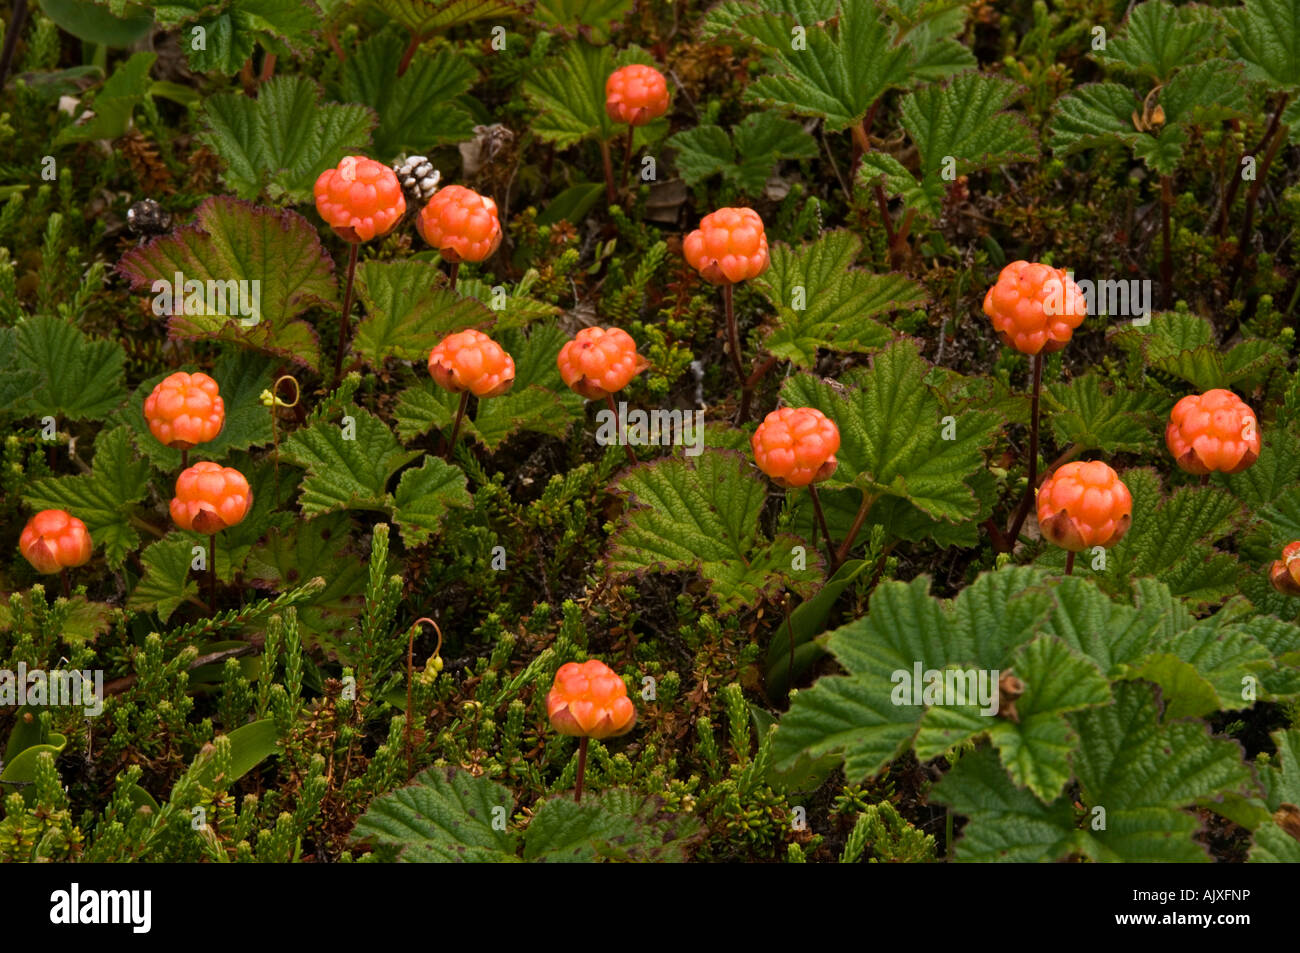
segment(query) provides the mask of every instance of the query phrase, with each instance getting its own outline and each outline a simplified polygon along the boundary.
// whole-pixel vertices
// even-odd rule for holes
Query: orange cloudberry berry
[[[237,524],[244,519],[252,505],[252,492],[246,479],[239,471],[211,462],[200,462],[181,472],[176,481],[175,495],[170,504],[170,512],[175,523],[181,528],[210,535]]]
[[[703,217],[698,228],[687,236],[682,246],[687,262],[693,267],[710,283],[720,285],[731,284],[756,277],[767,269],[769,262],[768,246],[762,219],[752,208],[722,208]]]
[[[317,178],[314,189],[316,207],[323,220],[345,241],[358,243],[385,236],[398,222],[406,211],[406,201],[394,170],[382,163],[362,156],[345,156],[335,168],[327,169]]]
[[[1129,490],[1111,467],[1100,461],[1066,463],[1044,481],[1037,494],[1037,514],[1041,533],[1060,547],[1075,553],[1096,546],[1109,547],[1121,539],[1131,526],[1132,499]]]
[[[1223,389],[1212,389],[1200,395],[1188,395],[1174,405],[1166,431],[1166,443],[1178,466],[1186,472],[1199,475],[1215,472],[1230,474],[1240,472],[1253,464],[1261,452],[1261,440],[1256,417],[1251,408],[1231,391]]]
[[[583,663],[569,662],[559,668],[547,698],[548,716],[553,727],[562,734],[598,739],[604,739],[621,735],[631,730],[636,720],[636,708],[627,695],[626,686],[620,677],[601,661],[593,659]]]
[[[577,393],[590,400],[599,400],[622,389],[634,378],[649,366],[648,361],[637,353],[635,340],[623,329],[591,327],[580,330],[575,337],[563,346],[557,358],[557,364],[564,383]]]
[[[417,229],[426,242],[450,263],[483,261],[496,251],[503,238],[495,202],[490,198],[460,185],[449,185],[437,191],[421,211],[416,220]]]
[[[784,488],[801,487],[828,479],[834,472],[838,464],[835,454],[840,447],[840,436],[837,426],[819,410],[809,407],[783,407],[769,413],[751,437],[751,446],[758,468]]]
[[[151,433],[161,444],[176,449],[189,449],[212,440],[221,432],[225,421],[225,408],[217,382],[207,374],[178,372],[169,376],[159,383],[145,400],[144,414]]]
[[[1281,553],[1281,559],[1274,561],[1270,569],[1270,581],[1274,588],[1283,594],[1292,595],[1300,595],[1300,541],[1293,541],[1285,546]]]
[[[1007,265],[984,297],[983,308],[1004,343],[1025,354],[1032,355],[1060,350],[1070,340],[1073,332],[1087,317],[1086,298],[1065,270],[1021,260]]]
[[[46,509],[35,514],[27,523],[20,536],[20,552],[40,574],[51,574],[86,564],[92,555],[93,545],[91,537],[83,521],[60,509]]]
[[[638,126],[644,125],[663,115],[669,107],[669,93],[665,76],[655,68],[640,64],[633,64],[614,71],[608,78],[606,84],[606,111],[611,120],[617,123]]]
[[[481,398],[498,396],[507,392],[514,382],[515,366],[512,356],[484,333],[471,329],[447,335],[431,352],[428,362],[429,372],[440,387],[453,393],[460,393],[467,390]]]

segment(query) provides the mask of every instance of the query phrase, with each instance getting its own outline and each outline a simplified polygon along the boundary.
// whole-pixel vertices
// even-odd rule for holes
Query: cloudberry
[[[1131,526],[1132,499],[1129,490],[1111,467],[1100,461],[1066,463],[1044,481],[1037,494],[1037,510],[1039,526],[1043,536],[1064,549],[1077,552],[1096,546],[1109,547],[1121,539]]]
[[[317,179],[314,188],[316,207],[322,218],[345,242],[358,243],[384,236],[396,225],[406,211],[406,202],[394,170],[382,163],[360,156],[345,156],[335,168],[325,170]]]
[[[1213,389],[1202,394],[1183,397],[1173,408],[1166,431],[1166,443],[1178,466],[1189,473],[1200,475],[1216,472],[1231,474],[1242,471],[1254,463],[1261,451],[1261,440],[1256,417],[1251,408],[1232,392],[1224,389]]]
[[[635,126],[644,125],[663,115],[669,107],[669,96],[666,79],[660,71],[647,65],[633,64],[618,69],[609,76],[606,83],[606,112],[613,122]]]
[[[416,219],[417,230],[428,244],[439,252],[442,258],[451,263],[482,261],[494,253],[501,243],[502,235],[495,202],[491,198],[459,185],[450,185],[438,190]]]
[[[1029,356],[1062,349],[1087,316],[1086,299],[1065,270],[1021,260],[1007,265],[985,296],[983,307],[1004,343]]]
[[[809,407],[783,407],[769,413],[751,437],[751,446],[758,468],[783,487],[801,487],[828,479],[834,472],[838,463],[835,455],[840,445],[840,436],[837,426],[819,410]]]
[[[622,389],[635,377],[649,366],[648,361],[637,353],[635,341],[623,329],[591,327],[579,331],[574,338],[563,346],[557,358],[557,364],[563,380],[575,392],[590,400],[599,400]]]
[[[237,524],[247,515],[252,503],[252,492],[246,479],[239,471],[211,462],[200,462],[181,472],[176,481],[175,496],[170,503],[170,512],[175,523],[183,529],[210,535]]]
[[[220,397],[218,383],[206,374],[177,372],[162,380],[146,399],[144,405],[144,414],[151,432],[158,441],[168,447],[185,450],[213,440],[221,431],[225,420],[224,400]]]
[[[766,271],[769,261],[768,248],[762,218],[751,208],[723,208],[704,216],[700,223],[699,228],[688,235],[683,244],[685,259],[710,283],[720,285],[731,284],[756,277]]]
[[[511,356],[488,336],[479,331],[472,329],[450,334],[431,351],[428,364],[430,374],[442,388],[453,393],[460,393],[467,390],[480,398],[498,396],[507,392],[514,382],[515,365]]]
[[[1284,547],[1281,554],[1282,558],[1274,562],[1270,569],[1270,580],[1274,588],[1286,595],[1300,595],[1300,541],[1293,541]]]
[[[92,554],[93,544],[85,523],[61,509],[46,509],[35,514],[27,523],[20,536],[20,552],[40,574],[53,574],[67,568],[75,568],[88,562]]]
[[[601,739],[622,735],[631,730],[636,721],[636,709],[621,678],[602,662],[592,659],[580,664],[571,661],[559,668],[547,698],[548,716],[553,727],[562,734]]]

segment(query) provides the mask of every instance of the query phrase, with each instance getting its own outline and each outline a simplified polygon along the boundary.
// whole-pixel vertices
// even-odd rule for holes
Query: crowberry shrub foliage
[[[1213,6],[1143,0],[1115,18],[1078,2],[951,6],[861,0],[682,2],[367,0],[363,3],[154,5],[81,0],[35,5],[6,28],[0,63],[0,673],[66,668],[103,673],[102,710],[0,703],[0,861],[1300,861],[1300,387],[1294,321],[1300,295],[1298,0],[1237,0]]]

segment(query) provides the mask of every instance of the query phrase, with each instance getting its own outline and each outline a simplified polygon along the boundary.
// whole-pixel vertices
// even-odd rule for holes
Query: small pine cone
[[[442,175],[425,156],[411,156],[402,161],[395,163],[393,167],[408,202],[408,207],[424,205],[436,191]]]

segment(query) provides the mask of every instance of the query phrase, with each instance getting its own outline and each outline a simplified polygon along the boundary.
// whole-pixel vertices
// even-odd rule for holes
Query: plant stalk
[[[588,736],[582,736],[580,740],[578,765],[575,792],[575,803],[580,803],[584,782],[589,740]]]
[[[417,625],[413,624],[410,629],[408,640],[407,673],[408,677],[406,718],[405,723],[405,742],[408,766],[408,781],[412,779],[414,774],[414,756],[412,726],[412,721],[414,714],[413,691],[413,645]]]
[[[1161,175],[1162,257],[1161,262],[1161,296],[1164,309],[1172,308],[1173,286],[1173,272],[1171,218],[1173,202],[1172,179],[1167,175]]]
[[[1072,575],[1075,562],[1076,554],[1074,551],[1068,551],[1065,569],[1065,575]]]
[[[1033,359],[1031,403],[1030,441],[1027,471],[1027,485],[1025,494],[1020,503],[1007,533],[1008,552],[1013,550],[1021,528],[1027,516],[1030,505],[1035,497],[1037,488],[1037,465],[1039,430],[1039,404],[1041,387],[1043,356],[1041,350]]]
[[[620,192],[626,192],[628,185],[628,181],[629,171],[633,156],[634,126],[629,125],[625,150],[624,163],[620,175]]]
[[[216,614],[216,588],[217,584],[216,571],[216,567],[215,534],[209,534],[209,594],[210,612]]]
[[[738,382],[743,386],[746,379],[741,362],[739,333],[734,311],[734,302],[733,285],[729,283],[722,286],[725,313],[731,358]]]
[[[349,255],[345,283],[345,291],[342,314],[340,320],[340,331],[332,389],[336,389],[341,381],[344,353],[347,345],[348,333],[350,329],[350,315],[352,302],[354,281],[359,251],[359,244],[352,241],[349,245]]]
[[[458,282],[458,276],[461,262],[457,261],[450,263],[449,273],[450,283],[450,290],[454,292],[456,290]]]
[[[833,575],[846,560],[875,500],[875,496],[864,489],[862,495],[862,502],[848,533],[836,554],[835,560],[831,570]]]
[[[69,572],[65,566],[61,572],[63,596],[69,600],[71,597],[71,590]]]
[[[453,458],[454,450],[466,411],[470,392],[466,390],[461,392],[454,424],[445,459],[450,463]]]
[[[606,188],[607,201],[610,205],[617,203],[617,193],[615,185],[609,144],[608,140],[601,140],[600,144]]]
[[[407,70],[412,60],[422,41],[422,37],[417,33],[413,33],[410,41],[399,64],[396,77],[400,78]]]
[[[828,566],[833,566],[837,560],[833,542],[815,484],[810,483],[808,486],[818,525],[825,540],[828,558]]]

